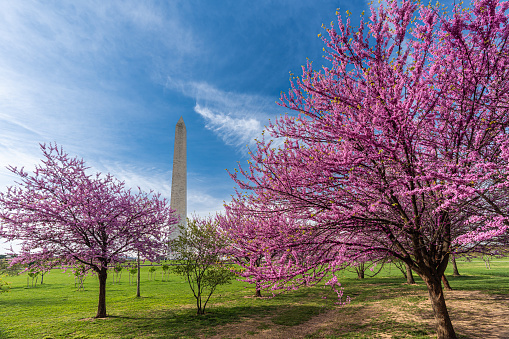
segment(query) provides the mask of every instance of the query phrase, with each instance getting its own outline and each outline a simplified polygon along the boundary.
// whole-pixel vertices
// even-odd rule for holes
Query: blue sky
[[[307,1],[293,0],[271,1],[192,1],[28,1],[2,1],[0,9],[0,188],[12,185],[15,179],[4,167],[8,165],[23,166],[30,170],[40,159],[39,143],[57,142],[71,155],[84,158],[92,171],[109,172],[130,186],[159,191],[165,197],[170,197],[174,128],[181,115],[187,126],[188,162],[188,212],[203,215],[220,211],[224,200],[229,202],[234,184],[226,172],[247,159],[247,147],[259,135],[268,121],[286,111],[275,104],[281,92],[289,89],[289,71],[300,75],[300,67],[309,58],[318,67],[322,62],[322,41],[316,36],[324,31],[320,26],[336,20],[335,12],[338,7],[342,13],[349,9],[355,19],[368,7],[365,1]]]

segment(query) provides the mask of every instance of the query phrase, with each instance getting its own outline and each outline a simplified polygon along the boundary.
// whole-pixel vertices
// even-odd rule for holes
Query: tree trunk
[[[432,276],[431,277],[421,276],[427,285],[428,289],[429,296],[432,306],[436,323],[438,339],[455,339],[457,338],[450,319],[446,305],[444,296],[441,284],[440,278]]]
[[[452,261],[451,259],[453,266],[453,276],[460,276],[457,266],[457,264],[454,256],[452,256]]]
[[[356,269],[358,277],[358,279],[364,279],[364,270],[362,268],[358,267]]]
[[[98,273],[99,285],[99,295],[98,308],[96,318],[105,318],[107,317],[106,310],[106,288],[107,272],[107,268],[105,267],[100,268],[100,269]]]
[[[442,275],[442,279],[441,279],[444,285],[444,288],[449,291],[452,291],[453,290],[449,284],[449,283],[445,275],[446,274]]]
[[[140,257],[139,252],[138,250],[137,263],[137,295],[135,296],[139,297],[141,296],[140,293]]]
[[[416,284],[412,273],[411,267],[406,263],[405,262],[406,268],[406,274],[407,284]]]
[[[482,256],[482,260],[483,259],[485,263],[486,269],[491,269],[489,259],[490,258],[486,256]]]
[[[201,294],[199,293],[196,297],[195,295],[197,307],[197,314],[200,315],[204,314],[204,308],[203,310],[202,305]]]
[[[260,286],[260,282],[258,280],[256,283],[256,290],[255,297],[262,297]]]

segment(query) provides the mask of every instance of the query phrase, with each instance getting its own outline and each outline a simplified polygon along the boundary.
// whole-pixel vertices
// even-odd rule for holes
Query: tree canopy
[[[361,257],[377,258],[390,257],[402,260],[426,282],[436,319],[439,338],[455,338],[440,282],[451,253],[492,250],[494,245],[507,244],[508,226],[507,199],[509,152],[509,48],[508,3],[490,0],[474,1],[469,10],[456,5],[448,15],[440,5],[426,5],[413,1],[391,1],[371,7],[369,19],[361,18],[359,26],[354,27],[338,13],[338,24],[331,23],[323,37],[325,57],[331,64],[315,71],[310,60],[302,69],[302,76],[291,78],[291,90],[281,95],[281,105],[299,113],[280,117],[266,128],[274,140],[259,140],[247,168],[241,166],[231,175],[239,187],[238,194],[228,206],[223,224],[233,239],[249,236],[242,243],[257,242],[258,248],[247,249],[264,255],[264,265],[246,265],[246,276],[262,278],[277,288],[291,288],[311,283]],[[234,224],[256,222],[248,234]]]
[[[69,157],[62,149],[50,144],[41,146],[44,158],[41,165],[37,165],[33,175],[15,167],[8,167],[19,179],[16,185],[8,188],[6,192],[0,194],[0,215],[1,221],[0,236],[13,240],[21,240],[21,250],[11,263],[40,264],[56,263],[73,266],[86,265],[99,275],[100,291],[97,317],[106,317],[105,292],[108,265],[124,260],[127,254],[139,251],[145,257],[155,261],[158,257],[166,252],[169,233],[178,220],[166,202],[159,194],[147,193],[140,191],[134,193],[111,175],[90,175],[86,173],[87,167],[82,159]]]

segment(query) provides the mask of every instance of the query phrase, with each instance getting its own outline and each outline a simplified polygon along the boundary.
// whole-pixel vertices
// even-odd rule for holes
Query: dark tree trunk
[[[201,295],[197,295],[199,296],[196,296],[197,304],[196,302],[197,306],[197,314],[200,315],[204,314],[205,313],[204,311],[204,307],[203,309],[202,304]]]
[[[258,280],[256,283],[256,290],[255,297],[262,297],[260,285],[260,283]]]
[[[436,322],[438,339],[455,339],[457,338],[450,319],[446,305],[441,283],[440,278],[433,276],[429,277],[425,275],[421,276],[427,285],[430,299],[434,313],[435,320]]]
[[[257,279],[255,286],[256,284],[256,288],[255,297],[260,298],[262,297],[261,290],[261,286],[260,288],[261,282],[258,280]],[[256,259],[255,264],[256,265],[254,266],[259,267],[261,266],[262,258],[264,257],[260,256]],[[249,261],[249,258],[246,259]]]
[[[99,295],[98,308],[96,318],[105,318],[107,317],[106,310],[106,288],[107,272],[107,268],[105,267],[100,268],[100,269],[98,273],[99,285]]]
[[[406,275],[407,283],[410,284],[416,284],[413,276],[411,268],[409,264],[405,263],[406,267]]]
[[[453,290],[449,284],[449,283],[445,275],[446,274],[442,275],[442,279],[441,279],[444,285],[444,288],[449,291],[452,291]]]
[[[42,273],[41,276],[41,286],[43,283],[44,273]]]
[[[355,269],[357,273],[358,277],[358,279],[364,279],[364,264],[360,264],[362,265],[357,266]]]
[[[137,263],[137,295],[135,296],[139,297],[141,296],[140,293],[140,257],[139,252],[138,250]]]
[[[457,264],[454,256],[452,256],[452,261],[451,259],[453,266],[453,276],[460,276],[457,266]]]

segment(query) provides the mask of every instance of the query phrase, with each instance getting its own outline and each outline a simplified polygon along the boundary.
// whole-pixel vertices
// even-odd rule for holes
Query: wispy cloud
[[[0,191],[4,191],[6,187],[12,186],[20,179],[9,171],[6,166],[10,165],[14,167],[23,168],[27,171],[31,171],[35,169],[35,165],[39,162],[40,158],[35,155],[38,148],[38,144],[34,147],[26,147],[4,143],[0,144]]]
[[[223,140],[225,144],[233,146],[243,150],[246,144],[251,146],[255,144],[255,139],[260,137],[269,119],[282,112],[281,108],[275,104],[275,98],[261,96],[248,94],[223,91],[205,82],[181,81],[168,77],[166,84],[167,88],[178,91],[183,94],[196,100],[194,111],[202,117],[206,123],[205,127],[213,131]]]
[[[78,61],[83,67],[122,53],[126,56],[140,55],[144,53],[155,55],[164,50],[165,54],[169,53],[174,57],[187,57],[199,51],[199,43],[190,27],[180,17],[177,3],[172,3],[159,6],[145,2],[98,1],[93,0],[68,3],[43,4],[36,1],[21,2],[17,1],[3,4],[0,20],[3,24],[0,30],[0,40],[9,43],[1,48],[16,53],[17,55],[8,54],[1,57],[4,59],[9,56],[21,57],[20,62],[30,60],[34,66],[57,60],[72,63]],[[68,65],[60,63],[60,68]],[[127,33],[130,39],[125,39]]]
[[[32,144],[53,141],[65,144],[68,149],[81,147],[81,153],[105,152],[122,146],[126,131],[121,131],[118,121],[146,119],[146,109],[127,93],[137,93],[140,89],[132,87],[131,72],[147,82],[159,71],[161,58],[172,59],[166,68],[178,69],[180,63],[199,52],[199,42],[179,16],[177,3],[158,6],[150,3],[90,0],[73,3],[42,4],[36,1],[4,3],[0,15],[0,112],[0,146],[9,143],[6,136],[14,128],[24,133],[23,143]]]
[[[133,95],[140,91],[139,87],[151,82],[154,74],[160,72],[160,59],[173,60],[164,68],[178,69],[180,64],[199,52],[199,40],[194,36],[192,28],[180,17],[178,3],[158,4],[152,3],[90,0],[70,3],[42,3],[35,1],[15,1],[2,4],[0,18],[0,186],[12,185],[12,178],[4,166],[9,165],[31,167],[40,159],[39,143],[56,142],[71,154],[77,154],[87,160],[112,157],[116,160],[122,161],[120,154],[129,152],[133,145],[132,136],[140,132],[132,127],[147,121],[151,113],[140,100]]]
[[[205,127],[213,131],[220,136],[227,145],[242,146],[253,143],[254,139],[258,137],[263,129],[261,121],[254,118],[236,118],[224,113],[225,112],[218,111],[214,112],[213,110],[206,107],[201,107],[198,103],[194,108],[195,112],[201,115],[207,121]]]

